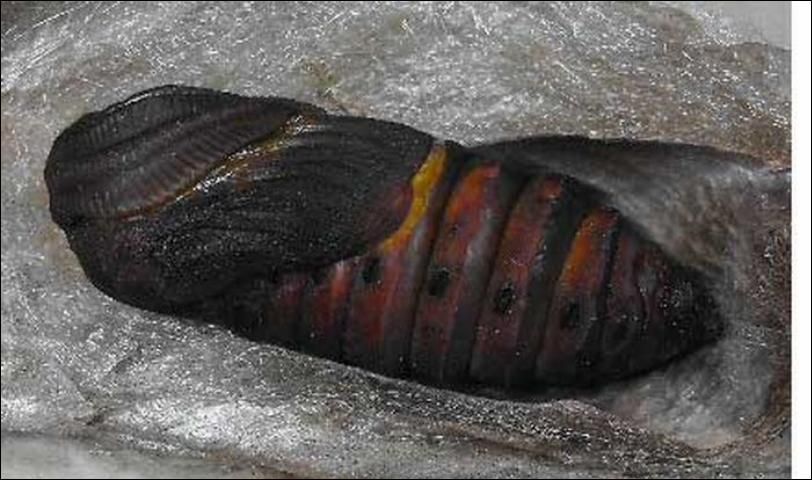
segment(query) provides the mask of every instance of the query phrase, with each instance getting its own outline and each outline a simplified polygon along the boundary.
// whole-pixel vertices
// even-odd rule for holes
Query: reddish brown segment
[[[449,200],[427,272],[416,315],[412,342],[411,361],[412,371],[417,375],[435,382],[456,382],[466,379],[477,320],[498,242],[512,204],[520,186],[520,182],[503,171],[499,165],[485,165],[474,168],[460,181]]]
[[[261,324],[254,329],[254,334],[257,338],[267,340],[271,339],[283,345],[297,345],[297,330],[301,319],[302,303],[302,297],[308,282],[308,275],[295,273],[283,276],[273,283],[274,287],[270,294],[270,298],[261,314]]]
[[[302,321],[299,331],[300,342],[305,350],[317,355],[337,359],[341,358],[342,346],[342,337],[345,327],[353,276],[357,266],[358,261],[355,258],[339,262],[330,267],[320,276],[319,281],[314,281],[304,294],[302,305]]]
[[[695,273],[690,272],[670,262],[658,248],[648,242],[643,248],[637,260],[636,273],[639,289],[645,309],[644,320],[635,348],[634,354],[627,367],[626,374],[649,369],[685,352],[690,346],[700,345],[718,336],[721,326],[716,320],[717,306],[706,289],[702,288],[695,277]]]
[[[617,246],[611,274],[607,288],[606,312],[601,339],[601,371],[608,375],[622,375],[628,371],[635,347],[644,349],[644,345],[638,345],[638,340],[644,326],[645,314],[643,299],[637,283],[640,253],[641,247],[639,238],[627,228],[622,228],[618,236]]]
[[[470,372],[472,378],[482,383],[512,386],[525,383],[531,379],[552,293],[552,286],[557,280],[566,252],[582,213],[580,202],[573,198],[573,186],[560,177],[536,177],[525,187],[512,212],[501,242],[479,319]]]
[[[661,355],[662,339],[665,332],[665,327],[659,303],[659,293],[662,287],[663,274],[668,268],[660,254],[647,245],[642,248],[637,263],[637,281],[645,312],[643,325],[641,326],[640,337],[637,343],[634,357],[631,361],[633,366],[651,364]]]
[[[542,347],[536,364],[536,377],[548,383],[567,384],[589,382],[592,378],[582,378],[581,374],[589,376],[594,370],[590,367],[595,363],[597,354],[595,346],[600,344],[595,337],[600,335],[601,321],[605,312],[603,304],[605,284],[611,267],[612,248],[618,225],[618,213],[605,209],[599,209],[592,212],[585,218],[574,239],[557,285],[547,320]]]
[[[343,353],[344,361],[390,375],[403,375],[407,369],[415,309],[426,266],[442,212],[454,178],[453,165],[448,165],[445,149],[441,148],[434,151],[413,183],[414,197],[412,209],[402,227],[368,254],[360,258],[352,282]]]

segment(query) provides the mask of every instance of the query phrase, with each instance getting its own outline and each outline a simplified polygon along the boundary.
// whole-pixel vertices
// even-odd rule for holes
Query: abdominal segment
[[[366,252],[314,271],[289,273],[262,280],[254,279],[230,290],[217,313],[236,329],[254,339],[272,342],[381,373],[439,385],[480,384],[511,388],[550,385],[592,385],[650,370],[717,337],[721,326],[715,304],[698,274],[671,261],[616,211],[601,202],[600,194],[568,177],[552,173],[520,173],[498,159],[459,159],[440,143],[433,148],[410,184],[408,212],[399,229]]]

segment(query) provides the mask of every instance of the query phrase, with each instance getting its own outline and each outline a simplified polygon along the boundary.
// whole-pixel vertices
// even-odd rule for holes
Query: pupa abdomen
[[[600,191],[549,169],[528,169],[496,153],[462,148],[399,125],[360,118],[331,116],[312,106],[274,99],[252,99],[197,89],[167,87],[142,94],[78,123],[57,140],[46,169],[54,219],[62,226],[90,279],[109,295],[142,308],[199,317],[223,324],[255,340],[272,342],[389,375],[446,385],[473,383],[506,386],[593,384],[647,370],[698,347],[718,335],[721,319],[700,275],[670,259],[606,202]],[[107,140],[105,127],[123,138]]]
[[[397,230],[364,253],[309,272],[297,272],[247,280],[207,307],[213,320],[222,319],[253,340],[270,341],[393,376],[417,378],[435,384],[479,383],[504,386],[592,384],[646,370],[714,337],[719,326],[713,303],[698,275],[674,264],[653,244],[644,240],[617,212],[601,204],[599,195],[570,178],[555,174],[522,175],[497,162],[471,160],[454,164],[443,145],[434,148],[413,180],[411,209]]]

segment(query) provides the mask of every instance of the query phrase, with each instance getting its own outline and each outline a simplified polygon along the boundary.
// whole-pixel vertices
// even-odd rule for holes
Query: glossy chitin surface
[[[511,388],[545,385],[590,385],[652,369],[719,336],[720,317],[699,276],[668,259],[657,246],[641,237],[600,191],[541,166],[540,157],[559,154],[582,139],[561,137],[541,147],[519,142],[515,149],[467,149],[400,124],[359,117],[331,115],[311,105],[273,97],[254,98],[190,87],[166,86],[145,91],[99,112],[85,115],[57,137],[45,170],[53,219],[63,228],[89,279],[112,297],[138,307],[221,323],[255,340],[275,343],[386,374],[444,386],[479,384]],[[602,150],[622,155],[617,146],[603,145]],[[595,155],[583,148],[579,156]]]
[[[447,385],[484,384],[511,388],[545,385],[590,385],[648,370],[700,346],[718,335],[719,324],[714,304],[697,274],[672,263],[656,246],[640,237],[625,219],[599,201],[599,194],[557,173],[524,175],[508,169],[497,159],[454,158],[444,145],[436,145],[412,180],[409,211],[399,229],[369,251],[317,271],[282,275],[266,285],[263,306],[252,311],[228,311],[229,323],[254,339],[274,342],[389,375],[413,378],[427,383]]]

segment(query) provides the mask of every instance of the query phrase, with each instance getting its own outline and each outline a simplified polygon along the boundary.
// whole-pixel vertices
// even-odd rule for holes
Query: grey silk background
[[[50,221],[42,172],[51,143],[59,131],[81,115],[154,85],[182,83],[258,95],[280,95],[314,103],[330,110],[396,121],[467,144],[545,133],[669,140],[709,145],[754,155],[772,169],[790,164],[789,6],[784,2],[757,2],[744,6],[716,2],[530,3],[253,3],[3,2],[2,19],[2,476],[31,475],[175,476],[274,475],[498,476],[789,475],[789,412],[781,381],[787,331],[744,324],[736,340],[639,380],[610,388],[595,398],[521,402],[486,399],[422,387],[240,339],[223,330],[140,311],[107,298],[88,283],[60,231]],[[761,253],[768,260],[783,245],[768,244]]]

